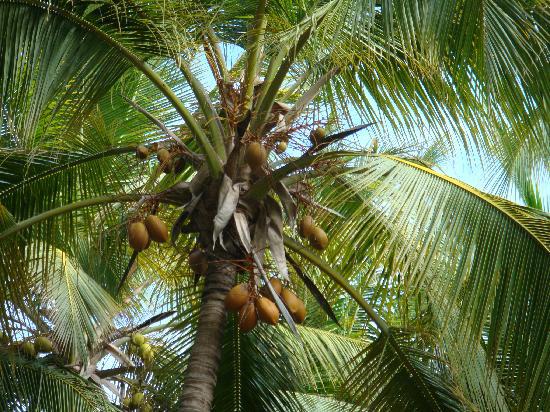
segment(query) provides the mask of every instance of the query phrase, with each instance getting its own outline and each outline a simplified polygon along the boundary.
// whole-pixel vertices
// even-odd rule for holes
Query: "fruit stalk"
[[[208,412],[212,409],[213,398],[221,356],[221,345],[226,323],[227,314],[224,303],[226,295],[233,285],[236,272],[236,267],[229,262],[211,261],[206,277],[198,323],[197,333],[193,347],[191,351],[185,375],[181,409],[182,412]]]

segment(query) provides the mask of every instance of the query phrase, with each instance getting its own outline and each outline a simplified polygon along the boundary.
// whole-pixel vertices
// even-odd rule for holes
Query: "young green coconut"
[[[132,396],[130,404],[130,408],[139,408],[141,405],[144,399],[144,394],[141,392],[137,392]]]
[[[48,353],[53,351],[53,345],[51,341],[47,338],[43,336],[40,336],[36,338],[34,342],[34,346],[37,352]]]
[[[21,352],[25,357],[32,358],[36,357],[36,350],[34,344],[30,342],[23,342],[20,346],[20,350]]]
[[[145,343],[146,339],[145,336],[139,333],[134,333],[131,338],[131,341],[134,345],[139,346]]]

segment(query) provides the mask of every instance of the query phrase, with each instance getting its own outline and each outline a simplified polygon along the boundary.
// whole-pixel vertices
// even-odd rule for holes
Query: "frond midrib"
[[[379,155],[382,157],[387,158],[398,163],[401,163],[429,174],[447,182],[455,186],[480,199],[493,207],[519,226],[527,233],[550,255],[550,245],[546,244],[544,239],[542,239],[528,227],[507,210],[490,197],[498,198],[494,196],[486,194],[463,182],[430,169],[426,167],[393,155]],[[508,202],[504,199],[499,199],[503,202]]]

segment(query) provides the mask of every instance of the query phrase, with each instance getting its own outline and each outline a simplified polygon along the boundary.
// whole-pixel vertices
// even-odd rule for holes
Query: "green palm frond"
[[[42,299],[48,319],[52,322],[52,335],[62,353],[75,356],[82,359],[87,359],[89,348],[113,327],[112,320],[121,310],[107,292],[84,272],[72,261],[70,255],[60,250],[55,250],[54,268],[47,271],[47,282],[42,293]]]
[[[344,274],[365,270],[367,274],[362,282],[400,282],[406,293],[413,294],[424,289],[448,322],[450,314],[457,310],[458,322],[453,332],[474,347],[483,339],[489,364],[496,368],[502,383],[523,408],[540,401],[547,362],[545,348],[549,345],[547,333],[550,305],[544,291],[548,290],[550,223],[546,214],[486,194],[415,163],[391,156],[367,158],[361,167],[341,176],[343,187],[322,188],[319,202],[346,215],[346,221],[326,217],[326,225],[334,240],[327,260],[340,263]],[[341,246],[350,243],[359,246],[353,250]],[[531,375],[531,370],[539,370],[541,374]]]
[[[108,400],[100,388],[76,374],[62,368],[54,362],[46,358],[35,360],[26,360],[17,355],[9,354],[4,350],[0,350],[0,405],[2,410],[9,411],[46,410],[51,411],[58,410],[87,411],[91,412],[108,411],[119,411]]]
[[[52,124],[60,121],[66,122],[72,118],[82,116],[100,96],[112,87],[114,83],[130,66],[128,62],[122,59],[118,59],[116,51],[104,43],[98,42],[94,35],[86,32],[61,16],[47,13],[47,5],[37,2],[31,7],[32,2],[0,2],[1,33],[2,65],[5,69],[2,78],[1,98],[3,103],[1,119],[1,127],[4,143],[21,147],[31,147],[36,132],[44,133]],[[42,114],[47,114],[48,119],[42,118]]]
[[[344,386],[344,394],[354,401],[359,403],[365,410],[374,411],[423,411],[428,410],[451,411],[459,411],[464,410],[463,402],[459,394],[455,392],[451,379],[451,375],[444,361],[438,357],[437,353],[422,344],[422,340],[417,337],[392,331],[392,339],[396,340],[401,347],[407,358],[407,363],[397,356],[392,347],[387,342],[387,338],[383,336],[371,343],[351,365],[349,379]],[[425,394],[429,394],[430,399],[426,399]],[[423,386],[423,390],[419,390],[419,385]]]
[[[227,360],[222,363],[216,389],[215,410],[226,410],[229,405],[246,410],[300,411],[308,408],[307,404],[300,402],[300,394],[323,394],[330,396],[337,392],[344,379],[344,367],[358,354],[365,345],[361,340],[344,337],[334,333],[312,328],[300,327],[299,332],[303,342],[303,346],[295,338],[292,333],[283,326],[273,327],[262,325],[249,334],[239,334],[234,321],[230,321],[227,328],[222,358]]]

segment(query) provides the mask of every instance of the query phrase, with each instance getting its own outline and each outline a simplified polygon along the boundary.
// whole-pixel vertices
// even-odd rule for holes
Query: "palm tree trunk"
[[[227,262],[211,262],[204,287],[196,337],[190,355],[185,375],[181,411],[186,412],[209,412],[212,407],[214,393],[221,356],[221,345],[227,317],[224,300],[234,281],[236,270],[235,266]]]

